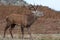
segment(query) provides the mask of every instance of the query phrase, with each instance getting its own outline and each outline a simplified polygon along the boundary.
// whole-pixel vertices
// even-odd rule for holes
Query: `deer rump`
[[[19,25],[23,24],[25,26],[30,25],[34,20],[34,16],[32,14],[26,15],[14,14],[9,15],[6,19],[6,20],[8,24],[15,24]]]

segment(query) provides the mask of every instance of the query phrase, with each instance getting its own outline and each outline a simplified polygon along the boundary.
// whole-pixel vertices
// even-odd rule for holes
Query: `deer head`
[[[37,10],[38,6],[35,7],[35,6],[30,5],[29,10],[31,10],[31,12],[35,17],[39,17],[44,16],[43,12],[41,11],[39,11]]]

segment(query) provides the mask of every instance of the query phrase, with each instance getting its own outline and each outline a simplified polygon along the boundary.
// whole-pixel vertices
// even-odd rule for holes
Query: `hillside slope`
[[[31,32],[34,33],[38,33],[47,34],[45,33],[49,34],[51,34],[55,33],[53,34],[60,33],[60,12],[58,12],[49,8],[45,6],[39,6],[38,9],[39,11],[43,11],[44,12],[44,16],[39,18],[31,27]],[[0,6],[0,33],[2,34],[4,30],[6,21],[3,20],[7,17],[5,16],[7,16],[13,13],[26,14],[30,13],[29,12],[28,7],[24,7],[23,5],[23,7],[15,6]],[[13,33],[20,33],[18,32],[22,33],[20,31],[20,27],[15,27],[13,31]],[[26,30],[25,29],[25,31],[26,31]],[[8,31],[8,33],[9,33],[9,32]]]

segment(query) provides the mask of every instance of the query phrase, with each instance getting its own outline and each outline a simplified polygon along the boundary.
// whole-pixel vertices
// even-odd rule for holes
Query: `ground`
[[[60,34],[32,34],[32,36],[33,40],[60,40]],[[21,35],[15,34],[14,33],[14,38],[10,38],[12,37],[9,35],[8,35],[4,38],[2,37],[4,36],[0,35],[0,40],[22,40]],[[30,39],[28,35],[26,34],[25,33],[24,40],[29,40]]]

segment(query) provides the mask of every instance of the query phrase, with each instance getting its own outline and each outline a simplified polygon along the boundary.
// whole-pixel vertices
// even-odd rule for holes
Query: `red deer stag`
[[[12,30],[15,26],[16,25],[20,24],[19,25],[21,26],[22,38],[23,40],[24,36],[24,28],[27,28],[28,33],[30,36],[30,40],[32,38],[30,30],[31,25],[38,19],[36,18],[40,18],[38,17],[43,16],[43,12],[37,11],[37,10],[34,6],[30,6],[32,7],[29,7],[29,9],[31,13],[29,14],[24,15],[16,14],[12,14],[7,17],[6,20],[7,23],[4,31],[4,38],[6,33],[6,32],[9,27],[10,29],[10,33],[12,38],[13,38],[12,31]],[[32,9],[33,9],[33,10],[32,11]]]

